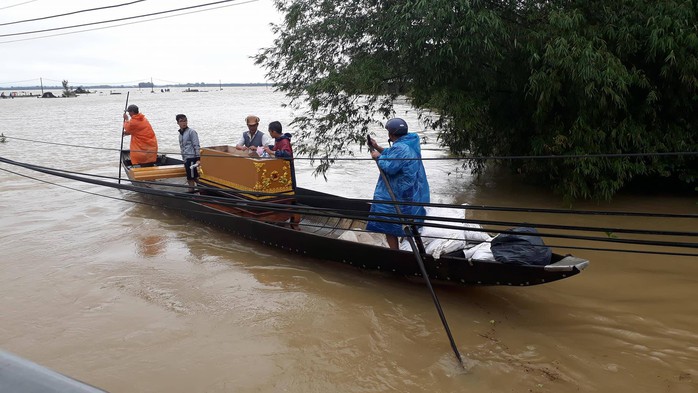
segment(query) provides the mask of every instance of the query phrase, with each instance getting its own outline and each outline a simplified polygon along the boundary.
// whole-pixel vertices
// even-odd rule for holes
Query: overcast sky
[[[266,82],[264,69],[255,66],[251,58],[260,48],[272,46],[273,37],[269,24],[281,22],[281,16],[274,8],[271,0],[237,0],[205,7],[148,17],[42,33],[0,37],[0,87],[38,85],[41,77],[45,85],[58,85],[66,78],[72,86],[103,84],[133,84],[152,80],[155,84],[200,82],[215,83],[253,83]],[[0,26],[0,35],[56,28],[135,16],[216,2],[216,0],[147,0],[143,1],[125,0],[1,0],[0,5],[0,24],[67,13],[89,9],[128,3],[135,4],[31,22]]]

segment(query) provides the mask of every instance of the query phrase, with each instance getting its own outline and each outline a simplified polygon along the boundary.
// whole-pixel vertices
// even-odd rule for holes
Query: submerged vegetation
[[[698,18],[692,1],[551,1],[405,0],[275,0],[275,4],[285,17],[283,23],[274,27],[276,42],[256,55],[256,63],[265,66],[276,87],[291,96],[293,106],[311,108],[295,120],[297,151],[322,159],[318,171],[326,171],[335,156],[349,153],[349,144],[362,142],[376,115],[392,116],[394,100],[404,94],[415,108],[431,110],[437,116],[422,116],[423,123],[439,131],[440,141],[454,153],[475,156],[575,156],[569,158],[502,160],[501,164],[536,181],[547,183],[568,199],[608,199],[634,179],[642,176],[673,178],[691,185],[698,176],[698,158],[694,155],[661,155],[666,153],[697,152],[698,96]],[[475,171],[482,170],[487,160],[477,159],[468,162]],[[607,156],[617,154],[646,154],[631,156]]]

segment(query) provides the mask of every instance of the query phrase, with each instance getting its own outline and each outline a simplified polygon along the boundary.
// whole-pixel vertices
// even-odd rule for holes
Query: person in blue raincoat
[[[430,192],[425,170],[421,160],[420,137],[416,134],[408,134],[408,124],[401,118],[392,118],[386,124],[389,139],[392,143],[392,147],[382,148],[371,138],[370,143],[374,149],[371,153],[381,170],[386,176],[397,201],[430,203]],[[396,223],[369,221],[366,228],[369,231],[384,233],[390,248],[399,249],[398,238],[404,236],[404,230],[398,219],[380,216],[379,213],[397,214],[395,207],[398,206],[401,214],[425,216],[426,212],[424,206],[414,206],[373,203],[371,207],[371,217],[392,220]],[[393,201],[382,176],[379,176],[375,189],[373,199],[378,200]]]

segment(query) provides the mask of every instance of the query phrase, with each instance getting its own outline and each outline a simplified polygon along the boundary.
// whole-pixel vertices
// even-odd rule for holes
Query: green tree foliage
[[[74,91],[70,88],[68,80],[63,80],[62,83],[63,88],[62,97],[71,97],[75,96],[75,95]]]
[[[437,114],[423,117],[423,122],[439,131],[440,141],[454,153],[478,156],[592,155],[596,154],[698,152],[698,30],[697,7],[693,1],[617,0],[520,1],[468,0],[274,0],[285,18],[282,24],[273,27],[276,38],[274,46],[261,50],[254,60],[265,67],[278,89],[288,94],[294,107],[308,109],[294,119],[297,151],[321,159],[318,170],[323,173],[338,155],[350,154],[349,144],[362,142],[377,113],[385,118],[393,116],[393,103],[399,96],[407,96],[413,106]],[[527,176],[549,184],[569,199],[585,198],[608,199],[636,176],[672,176],[691,183],[698,177],[696,156],[636,156],[506,160],[501,163]],[[469,165],[480,171],[486,161],[474,160]]]

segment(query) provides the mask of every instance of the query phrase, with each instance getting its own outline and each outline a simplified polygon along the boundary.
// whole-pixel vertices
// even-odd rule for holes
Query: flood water
[[[0,348],[111,392],[617,392],[698,392],[698,258],[588,250],[555,249],[591,260],[591,266],[580,275],[561,281],[533,287],[436,287],[438,295],[466,367],[462,369],[456,361],[427,289],[421,284],[271,250],[143,202],[137,194],[52,177],[5,164],[0,165]],[[0,131],[11,138],[0,144],[0,156],[21,162],[118,177],[118,150],[126,92],[120,95],[101,93],[69,99],[20,98],[0,101]],[[178,153],[176,113],[185,113],[205,146],[233,144],[245,128],[244,117],[251,113],[261,116],[261,130],[273,119],[286,125],[293,115],[280,105],[285,98],[267,87],[213,89],[200,93],[129,91],[129,103],[137,104],[155,127],[161,151]],[[559,198],[500,174],[476,180],[452,161],[426,161],[433,202],[564,209]],[[528,213],[472,212],[478,218],[523,222],[697,232],[698,220],[607,216],[547,215]],[[371,197],[378,174],[371,161],[340,161],[328,174],[328,180],[314,177],[308,161],[296,163],[298,183],[303,187],[350,197]],[[579,203],[575,209],[691,214],[698,214],[697,196],[621,195],[611,204]],[[577,240],[551,239],[550,245],[611,248]],[[430,134],[425,157],[440,157],[435,136]],[[664,249],[615,244],[620,249],[695,252],[689,249]],[[399,113],[416,129],[416,113]],[[374,135],[384,139],[384,132],[376,128]],[[661,239],[696,242],[693,238]]]

